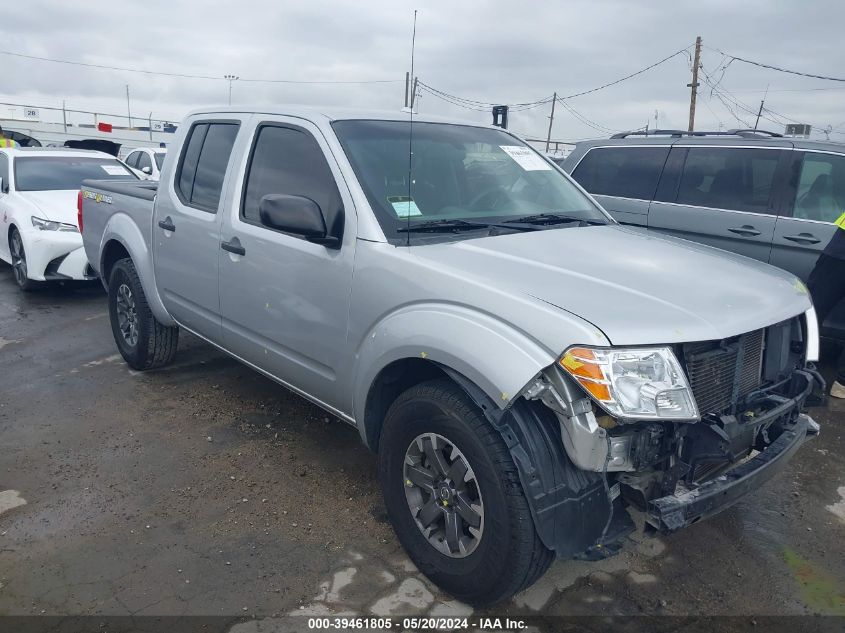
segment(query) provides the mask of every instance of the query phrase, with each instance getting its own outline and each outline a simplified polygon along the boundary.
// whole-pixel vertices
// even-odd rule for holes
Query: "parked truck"
[[[620,225],[562,171],[504,129],[403,114],[271,108],[193,111],[179,129],[171,160],[165,161],[160,183],[84,182],[78,218],[86,251],[107,289],[111,326],[118,349],[130,367],[140,371],[162,366],[174,359],[180,330],[189,331],[357,428],[363,442],[376,453],[386,509],[399,539],[418,568],[443,589],[476,606],[501,601],[538,580],[554,558],[611,556],[634,526],[626,508],[643,513],[648,528],[672,533],[756,493],[819,428],[802,410],[808,397],[822,382],[812,365],[818,354],[817,323],[806,287],[791,274],[749,259],[667,236],[649,236]]]

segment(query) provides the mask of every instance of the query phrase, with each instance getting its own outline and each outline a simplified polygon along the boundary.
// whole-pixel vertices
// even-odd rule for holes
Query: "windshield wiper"
[[[521,227],[495,223],[475,222],[458,219],[442,219],[411,223],[396,230],[399,232],[454,232],[490,228],[504,228],[512,230],[536,230],[531,227]]]
[[[567,223],[578,223],[583,226],[594,225],[603,225],[607,223],[599,220],[581,218],[555,213],[540,213],[503,221],[507,223],[519,223],[539,225],[551,225]]]

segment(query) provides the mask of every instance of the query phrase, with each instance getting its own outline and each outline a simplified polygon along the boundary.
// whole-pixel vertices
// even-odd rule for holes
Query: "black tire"
[[[29,292],[42,287],[43,283],[29,278],[28,273],[26,255],[22,239],[17,229],[13,227],[9,234],[9,246],[14,278],[19,288],[25,292]]]
[[[110,274],[108,289],[108,304],[112,332],[119,351],[129,366],[136,370],[147,370],[166,365],[172,361],[177,351],[179,328],[166,326],[156,320],[150,309],[136,270],[131,259],[125,258],[116,262]],[[128,311],[133,316],[132,325],[127,328],[126,320],[121,321],[121,316],[126,316]],[[127,310],[126,298],[131,301],[131,309]],[[123,306],[119,307],[122,297],[124,299]],[[126,330],[122,329],[121,322]]]
[[[400,541],[419,570],[437,585],[457,598],[474,606],[485,606],[505,600],[534,582],[547,570],[555,555],[540,541],[511,455],[500,434],[489,424],[480,410],[460,388],[449,380],[436,380],[419,384],[402,393],[391,406],[385,418],[379,446],[379,476],[389,517]],[[471,553],[460,558],[451,557],[432,545],[419,527],[406,497],[405,459],[412,442],[423,433],[434,433],[446,439],[463,454],[474,474],[483,504],[483,527],[480,538]]]

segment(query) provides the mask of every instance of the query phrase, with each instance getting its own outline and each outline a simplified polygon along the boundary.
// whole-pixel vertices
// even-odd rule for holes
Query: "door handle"
[[[165,231],[175,232],[175,228],[176,228],[171,219],[169,215],[166,218],[158,222],[158,226],[162,229],[167,230]]]
[[[808,233],[801,233],[797,235],[786,236],[785,235],[783,239],[798,243],[807,244],[818,244],[821,240],[813,235]]]
[[[237,255],[244,256],[245,254],[245,249],[240,243],[237,237],[233,237],[230,241],[226,242],[221,242],[221,248],[226,251]]]
[[[748,236],[758,236],[762,233],[751,225],[742,225],[744,226],[728,228],[728,231],[739,235]]]

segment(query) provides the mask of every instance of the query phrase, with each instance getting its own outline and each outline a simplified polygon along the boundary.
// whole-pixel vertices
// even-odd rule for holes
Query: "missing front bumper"
[[[819,425],[806,414],[799,414],[792,425],[784,430],[778,438],[763,451],[747,461],[712,480],[690,489],[649,501],[647,522],[662,532],[673,532],[722,511],[738,501],[747,494],[755,490],[783,469],[789,459],[805,441],[819,433]]]

